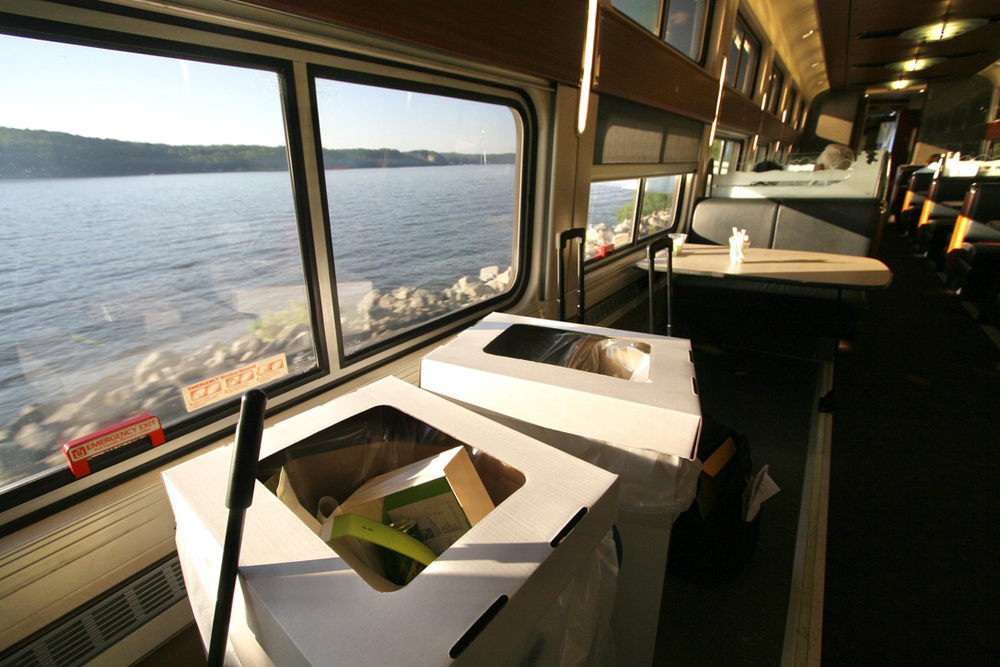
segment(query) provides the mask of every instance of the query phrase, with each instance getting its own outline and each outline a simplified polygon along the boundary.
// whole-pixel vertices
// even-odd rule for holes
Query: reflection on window
[[[630,244],[636,200],[640,182],[638,178],[622,180],[591,183],[585,254],[586,259],[603,258],[616,248]]]
[[[742,144],[740,141],[717,138],[712,146],[713,169],[713,173],[717,175],[725,174],[737,169]]]
[[[784,86],[784,75],[780,68],[775,65],[772,72],[769,87],[768,104],[768,111],[773,114],[778,114],[780,107],[781,99]]]
[[[751,97],[755,83],[757,66],[761,51],[760,41],[751,33],[742,20],[738,18],[728,59],[729,64],[727,68],[726,83],[747,97]]]
[[[665,29],[663,37],[664,41],[694,60],[700,60],[702,53],[708,15],[708,0],[671,0],[667,11]]]
[[[348,355],[414,327],[501,294],[513,284],[516,195],[518,175],[519,116],[507,105],[324,79],[315,80],[343,345]]]
[[[650,32],[655,34],[658,32],[661,7],[661,0],[612,0],[612,6],[636,22]]]
[[[670,229],[673,225],[674,199],[680,177],[670,176],[645,179],[642,201],[642,213],[639,220],[638,229],[638,238],[644,238]]]
[[[597,182],[591,184],[585,255],[586,259],[599,259],[636,241],[669,230],[674,226],[675,196],[682,176],[664,176],[650,178]],[[636,200],[641,202],[640,214],[636,215]]]
[[[709,0],[612,0],[612,6],[636,22],[648,31],[661,37],[665,42],[694,60],[700,60],[702,53],[708,15]]]
[[[307,371],[317,366],[294,212],[278,77],[274,72],[143,55],[0,35],[4,103],[0,107],[0,221],[0,331],[0,488],[66,465],[60,445],[146,413],[157,416],[165,427],[256,385]]]

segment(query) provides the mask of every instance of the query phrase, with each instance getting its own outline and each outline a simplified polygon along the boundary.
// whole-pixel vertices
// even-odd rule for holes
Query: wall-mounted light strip
[[[709,140],[709,145],[714,144],[719,118],[721,103],[726,75],[728,61],[727,57],[724,57],[722,62],[717,99],[713,123],[711,128]]]
[[[596,55],[597,17],[599,0],[588,0],[588,9],[587,29],[582,60],[582,72],[578,112],[577,129],[578,135],[582,135],[586,129],[590,94],[593,87],[594,62]]]

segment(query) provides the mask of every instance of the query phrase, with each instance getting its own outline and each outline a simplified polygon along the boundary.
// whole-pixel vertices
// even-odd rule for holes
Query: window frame
[[[763,50],[763,42],[753,31],[742,15],[738,14],[730,44],[729,53],[732,54],[733,46],[737,48],[737,57],[735,63],[731,62],[727,65],[726,85],[743,96],[753,99],[753,95],[759,75]],[[745,72],[745,77],[741,83],[740,79],[741,75],[740,70],[747,55],[745,46],[749,42],[756,49],[749,52],[755,56],[752,71],[750,71],[749,64]],[[730,74],[732,74],[733,82],[729,82]]]
[[[418,337],[443,326],[448,326],[467,318],[470,310],[488,309],[523,294],[526,284],[527,262],[530,255],[530,234],[526,232],[525,222],[530,214],[532,198],[524,196],[533,181],[525,157],[529,152],[529,128],[534,126],[530,108],[523,100],[479,93],[455,94],[457,89],[433,83],[418,82],[386,74],[376,74],[320,65],[308,65],[307,70],[309,93],[313,109],[313,144],[309,149],[314,150],[318,166],[323,164],[320,123],[317,107],[316,79],[324,79],[441,96],[457,99],[505,105],[519,116],[517,140],[515,207],[513,225],[512,266],[515,278],[506,291],[493,297],[442,315],[427,322],[405,329],[349,354],[345,353],[336,278],[336,248],[332,247],[332,235],[326,178],[319,178],[319,193],[327,237],[330,244],[330,274],[336,319],[335,336],[337,340],[338,361],[340,368],[347,368],[373,358],[398,345],[404,338]]]
[[[634,254],[656,240],[676,231],[680,222],[678,216],[685,194],[689,173],[667,169],[663,169],[663,165],[652,164],[642,168],[637,168],[633,165],[612,165],[608,166],[594,165],[591,177],[591,186],[595,183],[610,182],[622,180],[637,180],[638,184],[633,200],[633,212],[629,233],[629,241],[621,247],[615,247],[613,251],[603,256],[585,257],[585,267],[588,271],[593,267],[602,266],[624,255]],[[659,232],[638,238],[638,225],[642,210],[643,199],[647,180],[662,177],[674,177],[676,184],[671,209],[671,226]],[[588,218],[583,229],[589,229],[589,205]]]
[[[291,376],[268,386],[268,417],[323,393],[329,392],[412,353],[414,349],[455,333],[458,329],[488,311],[518,301],[528,289],[539,139],[537,116],[529,83],[489,71],[434,67],[418,59],[394,59],[389,45],[364,45],[366,50],[336,50],[303,40],[269,39],[266,35],[208,20],[180,19],[165,14],[112,9],[82,9],[80,23],[70,24],[53,19],[16,14],[0,15],[0,34],[274,72],[278,75],[295,220],[317,367],[305,373]],[[519,128],[512,257],[513,280],[505,292],[409,330],[346,360],[340,341],[338,304],[324,296],[336,288],[333,272],[334,259],[322,172],[314,173],[319,143],[317,132],[318,112],[302,77],[311,66],[342,70],[361,77],[377,71],[385,80],[393,77],[408,83],[408,89],[426,85],[455,97],[470,98],[485,91],[509,106],[516,102],[521,120]],[[155,449],[146,448],[78,480],[62,465],[10,484],[0,495],[5,509],[0,512],[0,535],[5,535],[218,442],[234,431],[240,403],[238,397],[214,405],[165,428],[166,442]],[[103,28],[109,15],[119,20],[114,30]],[[315,194],[322,185],[323,197]],[[323,210],[322,223],[316,211]]]

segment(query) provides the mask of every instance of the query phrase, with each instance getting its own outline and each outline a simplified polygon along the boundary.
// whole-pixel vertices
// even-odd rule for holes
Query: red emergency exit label
[[[164,433],[158,417],[148,414],[144,414],[64,444],[63,449],[71,471],[77,479],[90,473],[90,460],[96,456],[144,437],[149,437],[153,446],[164,443]]]

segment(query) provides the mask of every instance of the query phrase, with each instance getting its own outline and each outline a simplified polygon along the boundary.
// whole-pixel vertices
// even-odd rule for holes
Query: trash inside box
[[[535,623],[597,548],[613,523],[617,505],[616,477],[401,381],[386,379],[264,430],[259,478],[252,506],[247,510],[234,621],[230,636],[236,654],[252,656],[261,649],[274,664],[448,664],[455,660],[477,665],[515,654],[531,636]],[[309,520],[324,497],[349,498],[371,478],[458,448],[468,454],[494,507],[405,586],[393,585],[378,574],[356,569],[322,540]],[[164,481],[176,517],[178,551],[195,614],[204,637],[208,634],[217,574],[225,528],[225,482],[231,453],[224,447],[165,472]],[[300,511],[296,512],[274,493],[283,468]]]
[[[539,426],[623,446],[694,459],[701,414],[689,344],[686,340],[494,313],[426,356],[421,363],[421,387],[461,402]]]

